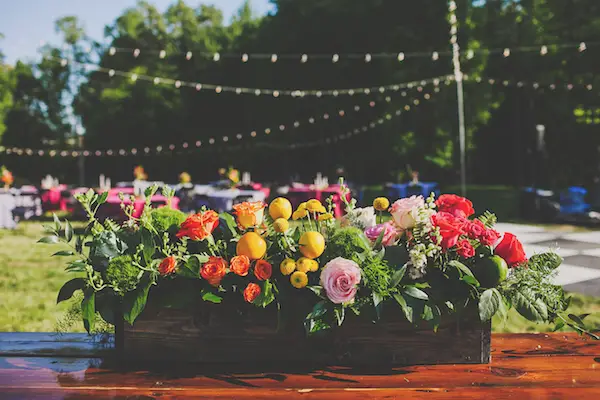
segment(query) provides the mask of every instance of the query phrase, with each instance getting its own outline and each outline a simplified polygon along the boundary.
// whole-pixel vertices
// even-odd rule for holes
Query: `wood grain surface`
[[[148,364],[123,363],[106,354],[107,349],[97,341],[89,343],[84,335],[73,335],[56,340],[51,346],[53,336],[44,334],[0,334],[0,399],[52,398],[61,399],[102,399],[121,398],[144,399],[207,398],[222,399],[320,398],[367,399],[377,398],[398,399],[436,398],[443,399],[467,398],[514,399],[600,399],[600,343],[574,334],[522,334],[492,335],[492,363],[479,365],[460,364],[452,365],[393,367],[369,367],[313,366],[291,363],[283,367],[270,366],[258,359],[254,365],[168,363]],[[87,351],[87,356],[73,355]],[[11,350],[11,343],[18,345]]]

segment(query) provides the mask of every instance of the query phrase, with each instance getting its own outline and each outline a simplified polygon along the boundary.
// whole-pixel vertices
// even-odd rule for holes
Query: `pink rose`
[[[387,223],[377,225],[373,227],[366,229],[364,232],[368,239],[374,242],[378,239],[382,231],[384,231],[382,242],[383,247],[387,247],[393,245],[401,234],[391,222],[385,222]]]
[[[475,256],[475,250],[468,240],[464,239],[458,241],[457,246],[457,254],[462,257],[465,258],[471,258]]]
[[[424,200],[422,196],[412,196],[409,198],[400,199],[393,203],[390,209],[390,212],[397,226],[404,230],[412,228],[415,226],[419,208],[424,208]]]
[[[326,264],[321,271],[320,279],[320,283],[330,301],[336,304],[353,303],[357,290],[357,286],[360,282],[361,278],[361,272],[359,266],[353,261],[345,259],[341,257],[337,257]]]
[[[500,233],[492,229],[487,229],[484,233],[479,239],[482,244],[486,246],[493,246],[497,243],[500,238]]]
[[[474,220],[469,222],[466,228],[467,234],[470,239],[478,239],[483,236],[486,230],[486,228],[484,224],[479,220]]]

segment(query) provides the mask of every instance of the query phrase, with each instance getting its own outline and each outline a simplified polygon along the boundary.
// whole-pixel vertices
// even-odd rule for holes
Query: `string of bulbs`
[[[191,88],[197,91],[209,91],[219,94],[223,93],[248,94],[257,96],[268,95],[277,98],[283,96],[287,96],[295,98],[301,98],[307,96],[319,98],[325,96],[331,96],[335,97],[344,95],[351,96],[358,94],[368,95],[372,93],[376,93],[397,92],[403,89],[411,89],[417,86],[423,86],[431,84],[438,86],[442,80],[449,82],[454,78],[450,75],[446,75],[420,80],[372,87],[360,88],[316,89],[286,89],[256,88],[221,85],[206,83],[186,81],[177,79],[141,74],[102,67],[96,64],[86,63],[82,63],[71,59],[51,57],[46,57],[60,62],[61,66],[65,67],[69,64],[78,65],[84,68],[88,71],[95,71],[105,73],[110,77],[119,76],[129,78],[132,82],[142,81],[151,82],[157,85],[162,85],[173,86],[178,89],[183,88]]]
[[[475,83],[486,83],[490,85],[497,85],[505,87],[515,86],[521,88],[532,88],[538,90],[547,89],[551,91],[559,89],[565,89],[568,91],[578,88],[586,89],[588,91],[592,91],[595,86],[591,83],[556,83],[546,84],[535,81],[533,82],[528,82],[517,80],[511,80],[481,77],[476,77],[474,78],[464,74],[463,79],[468,82]]]
[[[334,64],[344,60],[361,61],[368,63],[378,59],[404,61],[411,58],[428,58],[435,62],[444,57],[451,57],[454,52],[445,50],[439,51],[393,52],[340,53],[327,54],[315,53],[241,53],[197,52],[190,51],[169,53],[165,50],[116,47],[109,47],[107,55],[112,56],[119,54],[127,54],[135,58],[146,55],[166,60],[167,56],[184,58],[189,61],[196,57],[217,62],[224,60],[238,60],[245,64],[251,61],[267,60],[274,64],[282,60],[304,63],[311,61],[329,61]],[[577,42],[573,43],[563,43],[494,48],[482,48],[465,50],[466,59],[471,59],[478,55],[495,55],[500,54],[506,58],[515,53],[528,53],[537,52],[542,56],[548,55],[552,51],[567,49],[575,49],[579,52],[585,52],[589,47],[600,45],[600,42]],[[457,34],[456,24],[452,24],[451,36]]]
[[[292,129],[296,129],[305,124],[311,125],[334,118],[343,118],[350,112],[358,113],[365,109],[373,108],[382,103],[389,103],[393,100],[389,95],[382,101],[372,100],[362,106],[358,104],[352,106],[348,111],[339,108],[336,112],[319,114],[287,124],[281,124],[274,128],[266,128],[262,130],[254,130],[245,135],[240,133],[233,135],[226,135],[219,137],[211,137],[205,142],[198,140],[194,142],[185,142],[178,144],[139,147],[128,149],[99,149],[95,150],[39,149],[0,146],[0,154],[24,156],[74,157],[132,156],[138,155],[162,155],[181,154],[185,152],[193,152],[200,148],[210,148],[217,143],[231,143],[235,139],[239,141],[247,137],[253,139],[261,135],[268,136],[274,132],[282,132]],[[416,97],[411,97],[409,102],[404,107],[405,111],[411,110],[411,105],[418,106],[422,101]],[[424,101],[430,100],[432,94],[426,92],[421,96]],[[415,89],[421,94],[425,89],[420,86]],[[400,96],[407,97],[408,93],[404,90]],[[439,92],[440,88],[436,87],[433,92]]]

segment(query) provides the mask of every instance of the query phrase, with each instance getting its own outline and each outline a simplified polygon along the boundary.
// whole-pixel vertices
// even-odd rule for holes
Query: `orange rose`
[[[259,259],[258,261],[257,259],[254,269],[254,273],[257,279],[264,281],[270,278],[272,274],[272,266],[270,263],[265,260]]]
[[[260,295],[261,291],[261,289],[259,285],[255,283],[249,283],[245,289],[243,293],[244,298],[246,302],[251,303]]]
[[[210,235],[219,224],[219,215],[214,211],[210,210],[189,216],[182,224],[179,231],[176,235],[178,238],[187,237],[193,240],[203,240]]]
[[[245,202],[237,204],[233,206],[234,212],[237,218],[237,221],[240,226],[245,229],[262,224],[264,216],[264,209],[267,205],[261,201],[257,202]]]
[[[226,273],[227,263],[223,258],[211,256],[208,261],[204,263],[200,271],[201,277],[209,282],[209,284],[217,288]]]
[[[244,255],[235,256],[231,259],[230,264],[230,270],[236,274],[240,276],[247,276],[250,265],[250,259]]]
[[[170,256],[161,261],[158,268],[160,274],[164,276],[168,275],[174,272],[175,272],[177,262],[175,257],[171,256]]]

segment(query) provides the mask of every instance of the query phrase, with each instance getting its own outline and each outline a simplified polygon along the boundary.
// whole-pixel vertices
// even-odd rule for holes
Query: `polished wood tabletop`
[[[114,399],[173,399],[177,398],[240,399],[302,398],[307,399],[418,399],[422,398],[447,399],[465,398],[476,399],[600,399],[600,342],[573,334],[495,334],[492,338],[492,363],[483,365],[447,365],[365,369],[332,366],[322,367],[297,365],[273,366],[263,365],[258,359],[253,366],[227,365],[191,365],[168,363],[137,365],[131,360],[121,360],[115,355],[111,336],[91,338],[83,334],[0,333],[0,399],[7,399]]]

